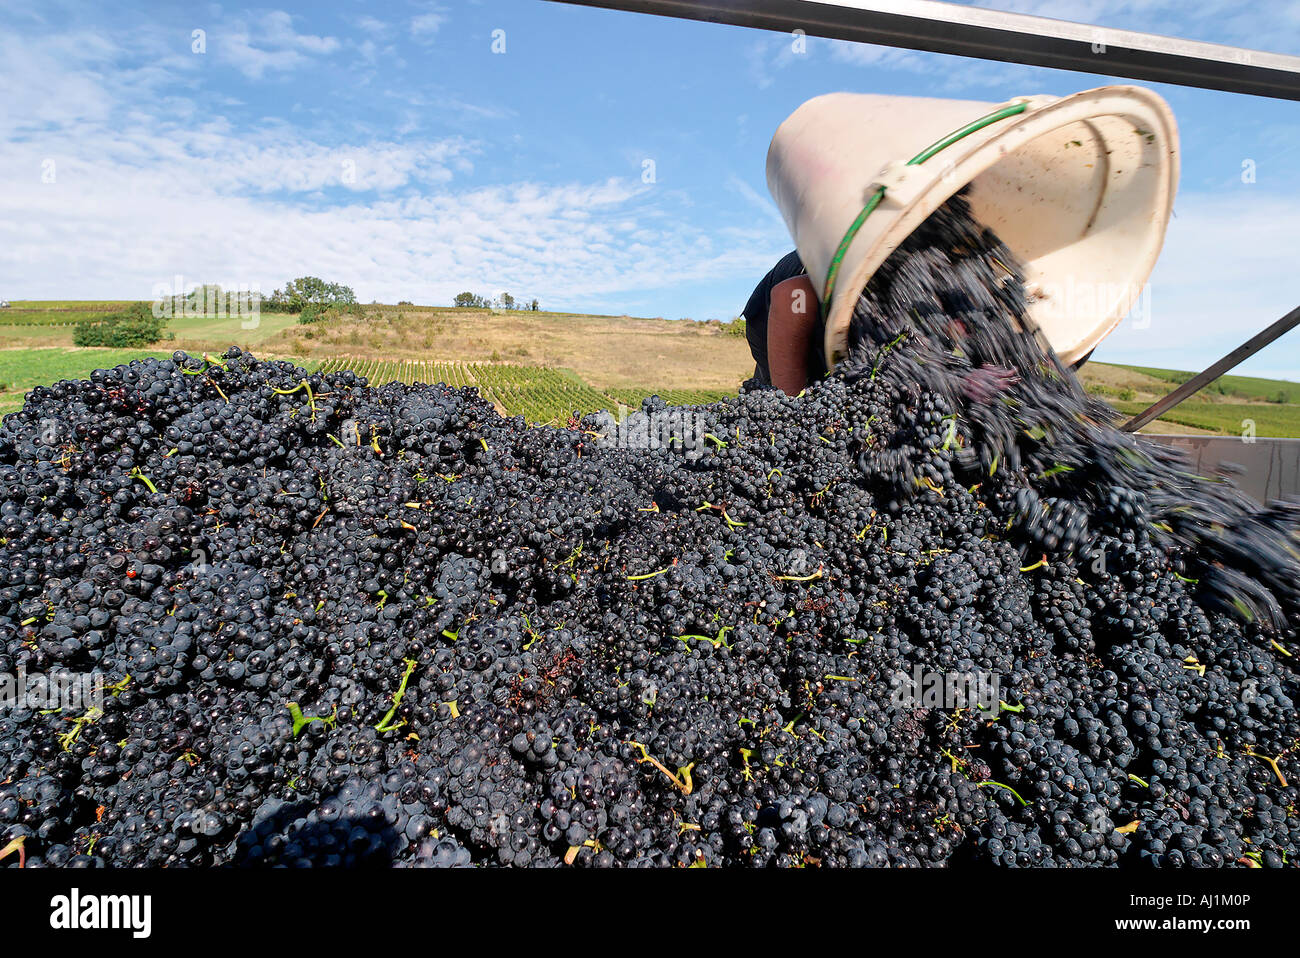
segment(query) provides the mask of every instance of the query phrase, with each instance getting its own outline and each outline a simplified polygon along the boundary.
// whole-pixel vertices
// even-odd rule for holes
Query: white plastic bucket
[[[843,93],[823,95],[801,105],[776,131],[767,158],[767,182],[826,310],[826,357],[831,368],[845,354],[853,307],[871,275],[925,218],[968,183],[973,213],[1011,248],[1025,267],[1030,317],[1059,356],[1069,364],[1087,355],[1136,304],[1162,245],[1178,181],[1178,137],[1175,119],[1163,99],[1147,89],[1127,85],[1102,87],[1065,97],[1029,96],[1002,103]],[[825,303],[828,274],[835,259],[839,262]],[[869,214],[854,225],[884,187]]]

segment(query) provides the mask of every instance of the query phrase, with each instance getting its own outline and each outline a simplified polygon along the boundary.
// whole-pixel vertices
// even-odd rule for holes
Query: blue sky
[[[0,296],[7,298],[149,298],[156,284],[174,281],[258,284],[264,291],[305,272],[350,284],[364,301],[443,303],[461,289],[539,298],[545,307],[669,317],[728,318],[738,312],[756,281],[792,245],[764,185],[765,148],[778,123],[805,99],[834,89],[992,100],[1033,93],[1065,94],[1108,82],[1107,78],[808,38],[801,55],[786,35],[525,0],[364,3],[348,1],[262,7],[157,3],[54,3],[0,5],[0,152]],[[1124,325],[1103,346],[1097,358],[1187,368],[1206,364],[1297,304],[1300,254],[1300,104],[1156,85],[1179,117],[1182,141],[1182,184],[1164,254],[1153,277],[1149,326]],[[1004,9],[1300,54],[1300,2],[1185,4],[1176,0],[1000,0]],[[1256,356],[1249,371],[1300,379],[1300,341],[1292,337]],[[1246,160],[1255,164],[1255,182],[1241,180]]]

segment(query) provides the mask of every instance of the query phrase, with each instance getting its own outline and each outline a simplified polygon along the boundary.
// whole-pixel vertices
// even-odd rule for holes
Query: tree
[[[539,302],[535,297],[531,302],[530,307],[531,311],[539,311]]]
[[[355,293],[350,287],[337,283],[332,283],[327,286],[329,299],[325,305],[337,307],[345,307],[357,305]]]
[[[283,290],[278,290],[263,301],[263,307],[269,311],[290,312],[301,312],[304,307],[310,304],[314,304],[324,308],[333,307],[348,307],[356,305],[357,301],[353,289],[342,284],[326,282],[318,277],[307,276],[297,278],[286,284]]]
[[[219,285],[205,284],[197,287],[186,295],[176,311],[176,315],[182,315],[194,317],[204,317],[212,315],[220,315],[223,310],[225,297],[222,289]]]
[[[75,346],[89,346],[133,347],[149,345],[162,339],[166,318],[155,316],[152,306],[146,303],[135,303],[122,312],[111,314],[98,319],[83,321],[75,327],[73,337]]]
[[[502,292],[498,298],[498,302],[502,308],[509,310],[515,308],[516,302],[513,296],[507,292]]]

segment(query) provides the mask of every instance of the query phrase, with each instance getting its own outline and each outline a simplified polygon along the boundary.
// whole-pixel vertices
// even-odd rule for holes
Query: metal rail
[[[1159,417],[1237,365],[1277,339],[1300,323],[1300,306],[1265,329],[1128,421],[1121,428],[1126,431],[1134,431]]]
[[[935,52],[1300,101],[1300,57],[928,0],[557,0],[568,3],[788,32],[800,29],[809,35]]]

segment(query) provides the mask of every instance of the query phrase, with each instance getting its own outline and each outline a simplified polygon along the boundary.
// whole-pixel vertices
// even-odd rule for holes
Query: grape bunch
[[[564,429],[500,417],[473,389],[394,382],[375,389],[350,370],[314,373],[242,352],[141,361],[35,390],[0,426],[0,676],[0,866],[395,867],[1294,867],[1300,838],[1296,656],[1300,600],[1300,504],[1255,505],[1222,476],[1199,477],[1173,452],[1124,433],[1033,332],[1015,259],[956,196],[883,265],[856,305],[848,359],[797,398],[749,382],[735,398],[683,409],[649,398],[632,417],[575,416]],[[30,695],[57,678],[84,682],[83,694]]]

